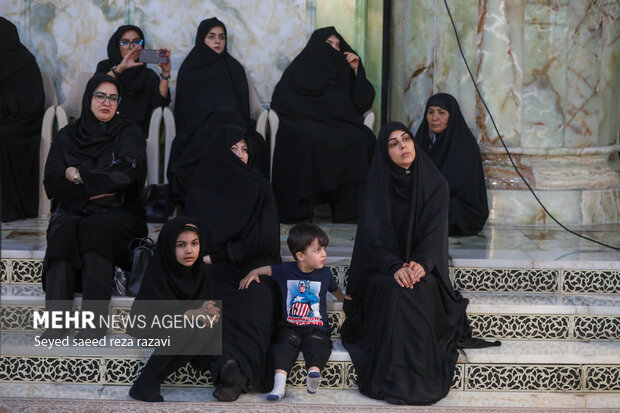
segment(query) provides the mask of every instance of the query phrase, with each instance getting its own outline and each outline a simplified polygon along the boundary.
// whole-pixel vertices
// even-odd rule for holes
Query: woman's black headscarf
[[[197,169],[187,194],[186,214],[200,220],[208,253],[226,245],[229,257],[238,263],[249,262],[255,257],[279,257],[279,242],[272,242],[279,237],[279,228],[275,203],[269,183],[261,173],[252,167],[252,146],[248,146],[250,159],[247,165],[231,151],[231,146],[243,139],[248,140],[246,130],[234,125],[227,125],[220,128],[214,137],[207,154]]]
[[[218,26],[223,28],[226,34],[226,26],[216,18],[211,18],[202,21],[198,28],[194,46],[182,64],[178,74],[177,91],[175,105],[175,122],[177,126],[177,134],[191,135],[198,126],[216,110],[239,111],[248,122],[250,118],[249,99],[249,89],[245,71],[241,64],[228,53],[228,38],[224,50],[219,54],[204,43],[204,39],[211,29]]]
[[[117,136],[121,131],[132,122],[128,120],[115,115],[109,122],[101,122],[96,118],[91,109],[91,104],[94,92],[101,83],[108,82],[116,85],[119,97],[122,92],[121,84],[115,79],[108,75],[102,74],[96,74],[88,82],[83,95],[81,114],[77,120],[68,126],[68,133],[69,139],[65,148],[66,160],[69,165],[76,165],[87,159],[94,159],[98,157],[105,151],[109,150],[113,146]]]
[[[416,140],[421,148],[425,151],[448,182],[450,190],[449,229],[450,235],[472,235],[478,233],[484,226],[489,214],[486,187],[479,146],[464,119],[457,101],[453,96],[445,93],[439,93],[432,96],[426,104],[423,120],[416,134]],[[448,124],[444,131],[436,136],[436,141],[432,143],[426,114],[430,106],[438,106],[449,112]]]
[[[119,80],[125,92],[133,92],[142,91],[146,86],[145,80],[146,78],[147,68],[146,63],[142,65],[127,69],[119,75]],[[139,27],[132,25],[124,25],[119,27],[109,40],[107,48],[108,59],[110,64],[109,67],[120,64],[123,59],[120,50],[120,45],[119,43],[125,33],[130,30],[136,31],[141,39],[145,40],[143,32]],[[142,48],[146,48],[145,43]]]
[[[381,128],[378,139],[378,146],[371,164],[362,211],[360,216],[351,263],[349,282],[347,286],[347,292],[354,297],[362,298],[367,278],[378,272],[392,276],[405,262],[414,261],[424,266],[427,276],[431,273],[438,278],[447,290],[453,290],[449,280],[448,265],[448,252],[446,212],[448,200],[448,191],[446,182],[423,151],[414,142],[416,155],[408,173],[393,163],[388,152],[388,140],[390,133],[396,130],[402,130],[413,136],[406,126],[399,122],[390,122]]]

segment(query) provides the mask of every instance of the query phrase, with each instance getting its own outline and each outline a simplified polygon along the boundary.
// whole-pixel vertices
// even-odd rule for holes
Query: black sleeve
[[[119,192],[133,184],[138,179],[141,170],[146,167],[146,143],[139,128],[133,124],[128,124],[123,132],[120,133],[116,140],[113,160],[111,166],[101,169],[87,169],[79,171],[82,179],[85,192],[89,197],[105,193],[115,193]]]
[[[150,79],[149,81],[150,85],[150,94],[149,99],[151,111],[155,108],[160,107],[165,107],[169,105],[171,101],[171,96],[169,88],[167,97],[161,96],[159,89],[160,81],[160,77],[153,71],[151,69],[149,75]]]
[[[83,185],[77,185],[65,178],[65,170],[70,165],[65,164],[62,148],[62,138],[58,136],[52,142],[45,166],[44,177],[44,187],[49,199],[53,198],[68,208],[75,210],[80,210],[88,203],[88,197],[85,192]]]
[[[105,74],[109,72],[112,65],[111,65],[109,60],[103,60],[98,63],[95,74]]]
[[[372,84],[367,80],[365,70],[360,60],[358,68],[358,72],[354,80],[352,94],[353,101],[355,105],[361,113],[368,111],[372,106],[375,96],[375,90]]]

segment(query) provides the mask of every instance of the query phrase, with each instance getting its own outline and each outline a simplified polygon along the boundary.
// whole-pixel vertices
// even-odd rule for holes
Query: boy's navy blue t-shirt
[[[338,284],[328,266],[315,270],[309,273],[305,273],[300,270],[296,262],[289,262],[271,266],[273,280],[279,285],[282,295],[282,314],[285,324],[297,326],[318,326],[329,330],[329,325],[326,306],[326,299],[327,291],[334,292],[338,290]]]

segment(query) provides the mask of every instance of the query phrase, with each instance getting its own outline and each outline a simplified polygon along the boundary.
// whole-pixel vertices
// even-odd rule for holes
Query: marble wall
[[[620,2],[596,0],[448,0],[466,58],[503,139],[529,183],[549,203],[552,214],[562,216],[569,224],[620,221],[620,164],[618,160],[620,125],[618,110],[620,103]],[[547,214],[535,203],[509,162],[489,116],[475,90],[461,56],[443,0],[395,0],[393,9],[392,56],[390,95],[390,118],[406,121],[414,130],[420,124],[427,98],[435,92],[449,92],[459,100],[463,114],[481,146],[490,196],[491,222],[506,223],[540,223],[549,221]]]
[[[22,41],[35,55],[42,70],[50,73],[55,80],[60,102],[64,101],[78,72],[94,72],[97,62],[107,57],[106,50],[108,39],[118,26],[124,24],[136,24],[145,31],[147,48],[169,48],[172,52],[172,88],[176,85],[175,76],[184,58],[193,46],[197,27],[201,20],[215,16],[227,24],[229,39],[229,52],[244,65],[262,100],[269,101],[274,87],[287,65],[304,46],[316,23],[316,0],[268,0],[259,2],[254,0],[178,0],[13,0],[0,2],[0,14],[16,24]]]

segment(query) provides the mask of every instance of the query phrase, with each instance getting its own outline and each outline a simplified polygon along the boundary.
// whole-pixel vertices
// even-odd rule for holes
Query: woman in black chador
[[[256,146],[254,153],[254,160],[257,166],[264,174],[268,174],[268,158],[269,150],[263,138],[253,132],[255,126],[250,117],[249,94],[248,82],[243,66],[227,52],[227,34],[225,25],[215,17],[201,21],[197,32],[194,47],[183,62],[179,71],[175,107],[176,136],[172,145],[167,174],[169,182],[170,203],[184,205],[188,191],[187,186],[206,153],[210,139],[221,126],[228,124],[235,124],[250,132],[249,145]]]
[[[272,179],[281,223],[290,223],[312,219],[314,204],[329,202],[334,222],[353,220],[358,217],[360,203],[371,157],[376,141],[373,132],[363,124],[363,113],[371,108],[375,94],[374,88],[366,78],[365,70],[359,58],[332,26],[315,30],[306,46],[285,71],[273,94],[271,106],[278,114],[280,121],[274,154]]]
[[[449,193],[447,183],[424,152],[414,143],[411,132],[400,122],[392,122],[382,126],[371,166],[354,246],[347,291],[353,300],[345,303],[346,320],[342,328],[343,341],[353,360],[358,377],[358,388],[363,395],[397,404],[432,404],[445,396],[450,388],[458,356],[457,347],[478,347],[496,344],[472,338],[465,312],[468,301],[452,288],[448,274],[447,221]]]
[[[445,93],[439,93],[432,96],[428,101],[426,105],[424,118],[415,136],[417,143],[424,150],[447,181],[449,186],[450,197],[449,204],[449,236],[455,236],[475,235],[481,231],[489,215],[486,187],[479,146],[467,125],[460,110],[458,103],[454,97]]]
[[[139,52],[144,46],[144,34],[139,27],[132,25],[124,25],[119,27],[109,40],[107,48],[108,59],[99,62],[96,69],[96,73],[107,74],[117,79],[123,88],[123,98],[118,107],[118,112],[122,115],[135,121],[142,129],[145,136],[148,132],[151,111],[156,107],[167,106],[170,102],[169,82],[171,65],[169,58],[167,63],[159,65],[162,71],[160,77],[143,63],[138,62]]]
[[[46,293],[46,307],[69,306],[75,291],[83,291],[82,309],[105,315],[110,297],[115,265],[121,264],[128,254],[128,244],[133,238],[147,236],[147,225],[140,197],[145,182],[146,172],[145,141],[140,130],[133,121],[115,116],[121,88],[117,80],[107,75],[94,75],[88,82],[83,96],[81,117],[58,132],[52,143],[45,167],[44,184],[47,195],[56,202],[57,208],[53,211],[48,228],[46,253],[43,268],[43,287]],[[106,328],[80,331],[81,337],[103,337]],[[64,335],[66,331],[48,330],[47,335]],[[70,300],[62,304],[49,300]]]
[[[0,53],[2,60],[0,67],[0,176],[1,220],[4,222],[38,216],[39,190],[39,149],[45,97],[42,78],[35,58],[20,42],[18,33],[14,24],[0,16]]]
[[[206,262],[211,264],[216,300],[222,300],[223,310],[223,355],[211,368],[217,387],[213,395],[221,401],[233,401],[251,385],[256,391],[267,392],[273,386],[273,366],[268,357],[271,340],[280,310],[278,293],[269,277],[263,276],[260,283],[253,283],[248,289],[238,290],[239,283],[249,271],[255,268],[280,262],[280,242],[279,227],[275,202],[269,182],[252,164],[253,154],[247,144],[246,130],[236,126],[228,125],[221,128],[214,137],[211,147],[197,169],[195,174],[206,178],[200,180],[201,185],[192,185],[188,195],[186,214],[200,221],[206,245]]]
[[[157,241],[153,257],[146,271],[148,282],[143,282],[132,307],[131,316],[136,320],[142,318],[144,322],[140,328],[137,323],[126,331],[137,337],[165,337],[172,333],[172,340],[168,348],[156,348],[128,393],[134,399],[151,402],[163,401],[160,391],[160,385],[166,377],[189,362],[200,369],[211,358],[208,354],[220,353],[221,349],[214,341],[218,339],[217,332],[222,332],[219,324],[220,310],[215,305],[211,277],[208,267],[203,261],[203,246],[198,221],[185,217],[176,217],[163,226]],[[217,329],[206,327],[201,328],[188,326],[182,329],[162,329],[152,328],[154,317],[181,315],[182,314],[191,319],[209,318]]]

